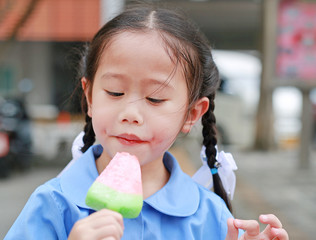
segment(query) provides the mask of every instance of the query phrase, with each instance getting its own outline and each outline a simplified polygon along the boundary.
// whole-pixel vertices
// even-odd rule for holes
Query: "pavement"
[[[316,239],[316,229],[314,225],[316,221],[316,153],[315,149],[310,156],[310,165],[308,169],[301,169],[299,166],[299,154],[297,150],[290,150],[286,151],[260,152],[242,151],[233,153],[239,168],[237,172],[237,179],[236,196],[233,202],[236,217],[247,219],[253,219],[263,213],[272,213],[278,216],[284,227],[288,232],[291,240],[311,240]]]
[[[61,168],[56,166],[48,167],[36,166],[26,171],[20,172],[15,172],[8,178],[4,179],[0,179],[0,239],[3,239],[9,229],[21,211],[23,207],[27,201],[32,192],[41,184],[54,177],[60,172]]]
[[[316,216],[316,150],[312,150],[310,167],[307,169],[299,169],[298,151],[294,149],[290,150],[280,150],[269,152],[265,152],[233,149],[225,149],[225,151],[232,153],[239,168],[236,172],[237,180],[237,185],[233,203],[233,212],[235,217],[245,219],[258,219],[259,214],[268,213],[273,213],[279,217],[284,227],[288,232],[291,240],[311,240],[316,239],[316,228],[314,227]],[[49,166],[34,166],[30,170],[22,172],[14,172],[8,179],[0,179],[0,239],[3,239],[6,233],[22,209],[30,195],[34,191],[36,187],[58,174],[63,166]],[[176,146],[171,151],[181,160],[180,164],[186,173],[192,175],[196,169],[196,163],[191,162],[187,149]]]

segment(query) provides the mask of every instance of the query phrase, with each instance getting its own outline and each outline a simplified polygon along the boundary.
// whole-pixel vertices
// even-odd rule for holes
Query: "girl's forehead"
[[[184,68],[187,64],[185,60],[184,60],[182,56],[189,57],[191,51],[190,47],[183,44],[180,40],[168,33],[154,29],[142,29],[140,30],[126,30],[119,32],[112,37],[106,44],[103,50],[102,55],[106,54],[107,50],[115,45],[119,48],[123,45],[130,44],[130,40],[137,39],[136,46],[142,46],[146,45],[152,48],[161,47],[160,53],[162,48],[163,53],[167,54],[170,59],[173,63],[179,67]]]
[[[101,57],[98,68],[104,61],[109,62],[109,58],[115,57],[115,59],[124,58],[130,54],[136,55],[139,57],[143,57],[143,54],[147,55],[148,59],[148,65],[153,59],[157,60],[155,64],[161,63],[162,64],[166,62],[162,60],[168,59],[169,63],[171,63],[171,67],[170,74],[173,75],[175,71],[180,72],[182,76],[186,79],[185,72],[187,72],[187,62],[180,56],[185,55],[189,57],[187,54],[181,54],[182,51],[190,51],[186,48],[174,37],[166,33],[163,33],[154,29],[147,29],[143,30],[128,30],[120,32],[114,35],[106,44],[103,50]],[[138,51],[129,51],[132,49],[138,49]],[[150,54],[154,51],[156,51],[156,54]],[[113,63],[112,59],[110,62]]]
[[[114,36],[105,47],[101,57],[98,69],[99,74],[104,75],[109,75],[110,73],[111,78],[119,76],[120,79],[125,78],[129,75],[131,77],[138,73],[140,68],[142,73],[140,78],[146,79],[159,79],[159,84],[164,86],[168,85],[170,78],[176,75],[182,79],[184,79],[183,65],[176,61],[172,52],[167,46],[167,45],[159,32],[150,30],[151,31],[128,31],[122,32]]]
[[[173,37],[166,33],[159,31],[155,29],[145,29],[141,30],[128,30],[122,31],[114,35],[109,41],[106,45],[105,50],[114,44],[118,43],[119,44],[123,43],[131,39],[135,39],[136,37],[140,41],[136,44],[142,45],[146,44],[149,45],[151,44],[155,46],[163,46],[166,52],[171,58],[175,58],[173,53],[177,50],[175,48],[176,44],[175,43],[173,48],[172,46],[166,42],[180,42]]]
[[[139,44],[155,44],[159,43],[161,44],[165,42],[163,40],[159,33],[155,30],[142,30],[144,31],[137,30],[133,31],[129,30],[126,31],[123,31],[116,34],[111,38],[107,45],[107,47],[109,47],[117,43],[123,43],[132,39],[138,39],[142,42],[139,42]]]
[[[141,55],[145,52],[147,55],[151,52],[156,51],[156,53],[153,57],[159,60],[159,58],[163,56],[167,56],[170,61],[174,64],[178,62],[175,56],[174,51],[167,43],[160,33],[155,30],[144,30],[130,31],[131,30],[120,32],[111,37],[105,44],[102,51],[100,56],[101,62],[106,55],[106,58],[116,56],[126,56],[132,52],[137,55]],[[135,49],[135,51],[131,51],[129,50]]]

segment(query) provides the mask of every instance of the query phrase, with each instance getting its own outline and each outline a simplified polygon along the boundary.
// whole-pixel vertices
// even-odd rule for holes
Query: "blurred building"
[[[72,93],[76,85],[76,66],[80,54],[80,50],[84,43],[89,40],[106,20],[120,11],[127,2],[120,0],[2,0],[0,4],[0,96],[13,95],[23,95],[30,108],[31,114],[35,117],[54,115],[54,106],[58,106],[55,110],[79,111],[71,105],[68,104],[68,98]],[[215,48],[246,49],[258,49],[259,16],[260,8],[258,1],[173,1],[161,2],[171,7],[180,8],[199,25]]]

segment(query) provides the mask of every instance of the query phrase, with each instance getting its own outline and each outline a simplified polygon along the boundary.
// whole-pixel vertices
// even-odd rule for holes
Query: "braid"
[[[203,144],[206,148],[206,155],[208,158],[208,165],[213,168],[216,158],[216,154],[217,152],[215,147],[217,143],[216,133],[216,129],[215,125],[216,121],[215,115],[213,114],[214,108],[214,100],[215,94],[213,94],[208,97],[210,105],[208,111],[203,115],[202,120],[203,128],[202,132],[204,139]]]
[[[92,118],[88,116],[87,111],[88,107],[87,102],[83,94],[82,103],[82,108],[85,113],[85,119],[86,123],[84,127],[84,132],[83,141],[84,145],[81,149],[81,150],[83,153],[88,150],[89,147],[92,146],[95,141],[95,135],[92,123]]]
[[[92,146],[95,141],[95,135],[92,124],[92,120],[86,113],[86,124],[84,128],[84,133],[85,133],[83,137],[84,146],[81,149],[82,152],[84,152],[91,146]]]
[[[215,147],[217,143],[216,132],[216,119],[214,113],[215,103],[214,105],[215,92],[208,97],[210,102],[210,106],[207,112],[203,115],[202,120],[203,129],[202,132],[204,140],[203,139],[203,144],[206,148],[205,153],[207,157],[207,162],[210,169],[214,168],[217,162],[216,157],[217,152],[216,147]],[[226,192],[223,187],[221,180],[217,172],[216,174],[212,174],[213,178],[213,180],[214,192],[222,198],[225,202],[229,210],[232,211],[232,207],[230,201]]]

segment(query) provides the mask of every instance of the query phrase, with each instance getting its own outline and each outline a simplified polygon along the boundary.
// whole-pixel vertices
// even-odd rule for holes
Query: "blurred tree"
[[[13,7],[15,2],[17,1],[15,0],[4,0],[0,5],[1,9],[0,7],[0,26],[3,21],[3,20],[7,14],[12,8]]]
[[[0,59],[4,54],[3,55],[4,50],[5,50],[9,49],[12,42],[16,40],[16,37],[19,31],[24,25],[32,14],[37,5],[41,0],[30,0],[25,9],[25,10],[20,18],[14,25],[11,32],[7,38],[8,39],[4,39],[4,44],[0,45]],[[6,0],[1,4],[0,17],[0,26],[12,9],[19,4],[19,0]]]
[[[37,4],[42,0],[30,0],[30,1],[23,14],[21,18],[17,22],[13,28],[13,29],[10,35],[9,36],[8,40],[15,40],[17,34],[19,30],[27,21],[31,15],[33,11],[36,8]]]

